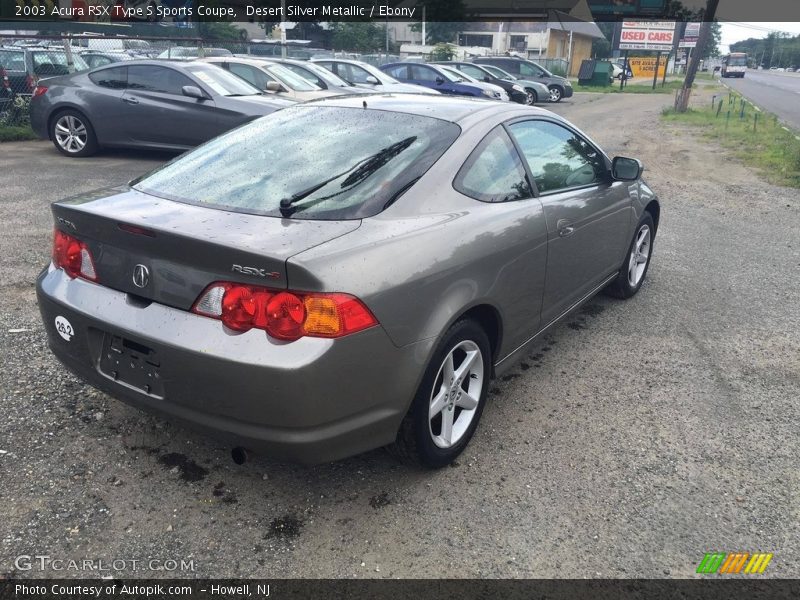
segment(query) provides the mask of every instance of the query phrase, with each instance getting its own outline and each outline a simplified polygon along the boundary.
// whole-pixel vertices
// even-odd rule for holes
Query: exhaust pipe
[[[234,447],[231,452],[231,456],[234,463],[238,465],[242,465],[249,460],[249,453],[245,448],[241,447]]]

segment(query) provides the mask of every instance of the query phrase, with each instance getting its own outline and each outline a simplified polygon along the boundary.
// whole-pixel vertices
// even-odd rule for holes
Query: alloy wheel
[[[536,101],[536,96],[534,92],[529,90],[526,93],[526,105],[534,105]]]
[[[640,282],[646,269],[649,258],[651,245],[651,236],[650,227],[646,224],[641,226],[636,235],[631,251],[628,264],[628,281],[631,287],[636,287]]]
[[[442,363],[435,379],[429,405],[429,431],[435,445],[440,448],[449,448],[458,443],[465,434],[475,416],[480,400],[484,382],[484,363],[480,347],[472,340],[464,340],[451,349]]]
[[[57,120],[55,127],[55,135],[56,141],[61,148],[69,153],[76,153],[81,151],[86,145],[88,138],[88,134],[86,126],[80,119],[72,115],[64,115]]]
[[[561,92],[558,87],[554,87],[550,89],[550,100],[553,102],[558,102],[561,98]]]

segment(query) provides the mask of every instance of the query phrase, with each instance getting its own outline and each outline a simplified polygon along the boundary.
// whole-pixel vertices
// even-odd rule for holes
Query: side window
[[[529,198],[532,194],[521,160],[513,144],[502,127],[495,127],[471,154],[458,173],[453,184],[456,190],[477,200],[494,203]]]
[[[9,71],[26,71],[24,56],[23,52],[18,52],[8,51],[10,52],[0,51],[0,66]]]
[[[544,71],[535,66],[524,63],[520,63],[519,67],[519,71],[521,75],[527,76],[540,77],[544,76]]]
[[[347,65],[347,77],[344,78],[351,83],[366,83],[369,73],[360,67],[353,65]]]
[[[402,80],[408,79],[408,74],[407,76],[408,69],[407,65],[398,65],[385,69],[387,73],[394,78]]]
[[[525,121],[512,124],[509,128],[517,142],[527,163],[539,192],[544,193],[602,182],[605,177],[606,168],[604,159],[597,150],[582,138],[570,130],[557,124],[545,121]]]
[[[413,80],[428,81],[435,82],[439,74],[432,69],[423,66],[417,65],[410,65],[411,73],[411,79]]]
[[[93,56],[85,57],[84,58],[91,68],[95,68],[106,65],[111,64],[112,61],[108,57],[97,55]]]
[[[95,84],[102,87],[113,89],[125,89],[127,84],[127,67],[111,67],[113,68],[103,69],[89,74],[90,80]]]
[[[157,92],[176,95],[182,95],[182,87],[188,85],[196,85],[194,82],[182,74],[172,69],[156,66],[137,65],[128,67],[128,89],[142,91]]]
[[[267,82],[273,79],[261,70],[251,66],[233,62],[228,63],[228,65],[230,72],[238,76],[256,87],[260,90],[266,89]]]
[[[317,75],[303,68],[293,64],[283,64],[283,66],[293,72],[297,75],[321,88],[325,89],[326,85]],[[265,85],[259,89],[264,89]]]
[[[480,69],[470,65],[462,65],[458,68],[466,74],[482,82],[487,75],[484,71]]]

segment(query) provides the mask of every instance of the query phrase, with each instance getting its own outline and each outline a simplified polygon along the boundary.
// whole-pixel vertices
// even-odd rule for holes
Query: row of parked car
[[[511,57],[487,57],[468,62],[393,62],[378,67],[361,61],[336,58],[301,60],[228,54],[183,60],[135,59],[127,54],[90,50],[70,56],[77,72],[70,74],[66,51],[53,48],[0,48],[0,63],[6,73],[13,72],[15,78],[24,77],[24,84],[16,87],[17,92],[31,96],[30,123],[38,135],[53,142],[60,152],[69,156],[88,156],[101,146],[155,147],[170,150],[186,150],[238,125],[294,103],[339,95],[377,92],[456,95],[496,101],[511,101],[529,105],[560,100],[573,94],[570,83],[531,62]]]

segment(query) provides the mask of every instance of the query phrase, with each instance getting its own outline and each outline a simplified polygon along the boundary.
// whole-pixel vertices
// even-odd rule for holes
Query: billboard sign
[[[589,7],[593,15],[623,15],[631,16],[646,15],[651,16],[663,14],[666,6],[666,0],[588,0]]]
[[[675,34],[675,21],[623,21],[619,42],[619,50],[639,50],[662,51],[668,52],[672,50]]]
[[[679,43],[679,47],[684,48],[692,48],[696,47],[700,31],[700,23],[687,23],[684,34]]]

